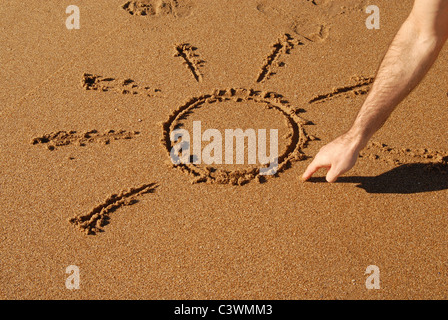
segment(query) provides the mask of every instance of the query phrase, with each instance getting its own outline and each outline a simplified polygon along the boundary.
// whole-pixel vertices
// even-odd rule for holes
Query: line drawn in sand
[[[153,89],[148,86],[139,85],[133,80],[128,78],[124,79],[117,79],[110,77],[104,77],[94,74],[84,73],[81,80],[81,84],[84,89],[89,90],[105,92],[112,92],[124,94],[135,95],[144,95],[150,97],[162,97],[160,94],[162,90],[158,89]]]
[[[103,134],[96,130],[92,130],[81,133],[77,133],[76,131],[62,131],[52,132],[39,137],[33,138],[30,143],[34,145],[41,144],[45,144],[50,151],[54,150],[58,147],[71,145],[84,146],[88,143],[101,143],[107,146],[111,141],[120,140],[127,140],[135,138],[141,133],[137,131],[131,131],[131,132],[124,130],[106,130]]]
[[[89,235],[95,235],[100,232],[104,232],[103,227],[109,224],[110,214],[124,206],[129,206],[138,202],[137,198],[145,194],[154,193],[157,185],[153,183],[148,184],[144,184],[138,187],[124,190],[117,194],[113,194],[109,196],[100,204],[95,207],[87,213],[83,215],[79,215],[70,219],[69,222],[76,226],[81,231]]]
[[[405,164],[413,164],[417,163],[427,165],[423,168],[426,170],[435,170],[444,173],[448,173],[448,152],[437,151],[424,148],[417,148],[413,149],[409,148],[398,148],[392,147],[386,144],[374,141],[368,144],[365,149],[360,152],[360,158],[374,161],[378,161],[397,166]]]
[[[368,93],[374,80],[374,77],[364,77],[352,77],[353,84],[341,87],[333,88],[331,92],[323,94],[318,95],[312,98],[308,103],[310,104],[321,103],[329,101],[339,97],[351,98],[357,96],[364,95]]]
[[[200,59],[199,55],[196,52],[197,48],[187,43],[183,43],[175,46],[176,53],[173,55],[176,57],[181,57],[184,61],[184,63],[189,71],[190,71],[197,82],[202,82],[203,78],[203,74],[201,72],[200,68],[204,66],[205,62],[204,60]]]
[[[285,117],[285,121],[291,132],[289,133],[290,140],[286,150],[278,158],[278,168],[277,172],[274,176],[290,167],[293,162],[303,160],[307,158],[302,150],[306,147],[307,143],[311,140],[305,132],[304,126],[311,123],[298,115],[303,109],[295,108],[288,104],[281,95],[271,92],[240,88],[228,88],[223,90],[216,89],[213,93],[190,98],[182,105],[170,113],[168,120],[162,123],[162,137],[161,142],[169,157],[173,147],[173,143],[170,138],[172,133],[191,112],[192,110],[205,107],[210,104],[231,101],[240,103],[250,101],[255,102],[266,108],[275,110],[279,112]],[[220,184],[243,185],[253,180],[262,183],[268,176],[260,175],[260,169],[258,168],[247,170],[243,169],[237,170],[228,170],[218,169],[210,165],[204,166],[191,163],[185,163],[173,164],[170,160],[170,166],[179,169],[192,177],[192,184],[204,182],[211,184]]]
[[[128,1],[124,4],[121,7],[131,15],[140,16],[172,16],[178,18],[189,16],[191,14],[193,7],[193,3],[189,0],[140,0],[138,1]]]
[[[264,82],[269,79],[274,75],[275,75],[278,69],[285,66],[285,62],[283,60],[283,55],[291,54],[290,53],[296,46],[304,44],[301,41],[293,38],[288,34],[283,34],[272,47],[272,51],[265,60],[257,79],[257,82]]]

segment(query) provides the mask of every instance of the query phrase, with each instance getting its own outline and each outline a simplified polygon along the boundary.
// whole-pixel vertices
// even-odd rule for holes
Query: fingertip
[[[303,183],[304,182],[308,181],[317,170],[317,168],[312,164],[311,163],[303,174],[300,179]]]
[[[333,174],[331,171],[327,174],[326,179],[328,183],[333,183],[337,181],[338,175]]]

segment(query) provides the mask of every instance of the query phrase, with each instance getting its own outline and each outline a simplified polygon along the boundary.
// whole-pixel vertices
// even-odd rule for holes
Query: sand
[[[41,1],[15,2],[0,7],[1,106],[0,173],[0,299],[447,299],[448,263],[447,221],[448,194],[446,122],[447,118],[448,53],[445,49],[433,69],[417,89],[403,102],[361,155],[356,167],[333,184],[326,184],[322,170],[308,183],[301,183],[300,176],[320,148],[348,128],[369,91],[378,66],[392,38],[411,9],[412,1],[375,1],[381,12],[381,29],[369,30],[365,27],[367,1],[208,0],[146,1],[109,0],[105,1],[77,1],[81,13],[80,30],[67,30],[65,25],[67,1]],[[169,165],[169,131],[180,125],[188,129],[198,119],[205,128],[278,128],[282,168],[277,176],[264,179],[253,166],[221,165],[190,167]],[[366,290],[366,268],[372,264],[380,268],[381,290]],[[73,264],[80,268],[80,290],[66,289],[66,268]]]

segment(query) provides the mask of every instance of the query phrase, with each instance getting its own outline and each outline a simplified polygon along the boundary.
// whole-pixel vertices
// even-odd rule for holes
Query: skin
[[[400,102],[406,98],[423,79],[436,60],[448,37],[448,0],[416,0],[411,13],[399,30],[381,64],[371,90],[352,126],[348,131],[320,149],[319,152],[303,174],[302,180],[307,182],[318,169],[328,168],[326,180],[331,183],[335,182],[339,176],[347,172],[355,165],[361,151],[372,137],[384,124]]]

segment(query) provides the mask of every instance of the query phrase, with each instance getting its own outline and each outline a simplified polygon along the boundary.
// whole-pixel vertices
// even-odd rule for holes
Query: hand
[[[320,150],[313,161],[308,167],[302,177],[303,182],[309,180],[315,172],[321,168],[328,168],[329,170],[326,176],[326,180],[331,183],[335,182],[339,176],[350,170],[355,164],[358,158],[361,145],[358,140],[349,133],[346,133],[320,149]]]

